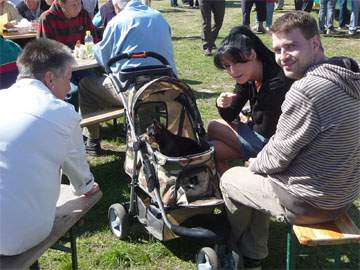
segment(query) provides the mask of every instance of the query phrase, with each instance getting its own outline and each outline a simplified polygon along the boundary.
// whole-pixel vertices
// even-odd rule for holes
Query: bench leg
[[[292,228],[291,225],[287,234],[287,248],[286,255],[287,253],[286,262],[286,270],[291,270],[295,269],[295,250],[296,246],[295,246],[293,234]]]
[[[76,237],[74,233],[73,232],[73,228],[71,228],[69,232],[70,238],[71,251],[72,263],[72,268],[73,270],[77,270],[78,269],[77,252],[76,241]]]
[[[30,266],[30,270],[39,270],[40,269],[38,260],[37,260]]]

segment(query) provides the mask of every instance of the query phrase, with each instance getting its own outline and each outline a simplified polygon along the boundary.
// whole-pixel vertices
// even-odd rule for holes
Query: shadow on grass
[[[183,36],[185,37],[179,36],[174,36],[173,35],[172,40],[176,41],[179,40],[187,39],[188,40],[201,40],[201,36],[195,35],[197,36]]]
[[[203,91],[197,91],[194,93],[196,98],[199,99],[209,99],[215,97],[216,97],[220,94],[216,92],[205,91],[207,92]]]
[[[103,196],[99,202],[85,216],[81,225],[82,226],[78,226],[78,233],[87,232],[92,232],[97,231],[108,224],[107,214],[109,206],[115,203],[128,201],[128,195],[129,191],[128,184],[130,182],[130,178],[124,173],[123,166],[125,158],[125,152],[112,151],[108,150],[105,153],[109,156],[103,156],[96,159],[97,164],[91,166],[91,170],[103,193]],[[113,161],[108,161],[109,158]]]
[[[182,79],[180,80],[189,85],[197,85],[202,84],[202,81],[198,81],[189,79]]]
[[[183,13],[187,11],[182,9],[176,8],[169,8],[171,7],[163,9],[158,9],[159,12],[164,13]]]
[[[228,8],[240,8],[241,10],[241,2],[240,0],[238,1],[226,1],[225,3],[225,7]]]

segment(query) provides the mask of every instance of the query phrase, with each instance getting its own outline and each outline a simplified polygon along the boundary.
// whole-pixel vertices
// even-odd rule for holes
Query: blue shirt
[[[94,54],[99,64],[105,66],[110,58],[121,53],[127,53],[147,51],[152,51],[161,55],[167,59],[175,74],[177,74],[173,53],[170,27],[161,14],[161,13],[135,0],[128,2],[125,8],[110,21],[105,29],[102,41],[93,46]],[[123,68],[151,65],[159,65],[159,61],[149,57],[145,59],[125,59],[112,65],[112,72],[117,73]]]

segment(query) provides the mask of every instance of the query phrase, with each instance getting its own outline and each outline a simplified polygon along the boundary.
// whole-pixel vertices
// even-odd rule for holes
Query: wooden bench
[[[351,219],[346,213],[336,220],[328,223],[304,226],[297,225],[293,225],[288,234],[287,245],[287,253],[286,270],[295,269],[296,244],[293,240],[295,235],[298,241],[298,246],[313,246],[336,245],[349,244],[356,243],[360,243],[360,230],[354,223]],[[339,263],[339,255],[335,259],[335,263]]]
[[[81,120],[80,125],[82,127],[86,127],[95,124],[118,118],[124,114],[124,109],[122,108],[110,108],[112,109],[108,109],[99,111],[89,114],[84,115],[83,119]]]
[[[0,256],[0,269],[26,269],[30,267],[34,269],[39,268],[37,260],[47,249],[52,248],[71,253],[72,257],[72,269],[77,269],[77,261],[76,238],[72,230],[73,226],[99,201],[102,196],[101,190],[89,197],[83,196],[76,196],[72,193],[69,185],[61,185],[61,190],[56,209],[56,216],[52,230],[49,236],[43,241],[27,251],[21,254],[13,256]],[[70,247],[59,244],[59,240],[70,242]],[[64,238],[68,233],[69,237]]]

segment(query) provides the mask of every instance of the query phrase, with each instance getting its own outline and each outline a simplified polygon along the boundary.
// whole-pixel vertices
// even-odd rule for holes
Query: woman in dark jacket
[[[255,157],[275,132],[276,127],[281,111],[281,105],[285,98],[286,93],[290,87],[293,81],[285,77],[282,70],[275,61],[274,53],[267,48],[257,36],[246,27],[240,26],[232,29],[229,34],[222,42],[214,57],[214,63],[217,68],[226,70],[229,75],[236,81],[235,89],[234,93],[227,92],[221,93],[216,102],[217,107],[222,119],[214,120],[209,123],[208,130],[208,138],[214,146],[217,164],[217,168],[220,174],[226,171],[229,167],[226,161],[239,159],[246,160],[252,157]],[[241,113],[248,102],[250,106],[249,120],[240,119]]]

